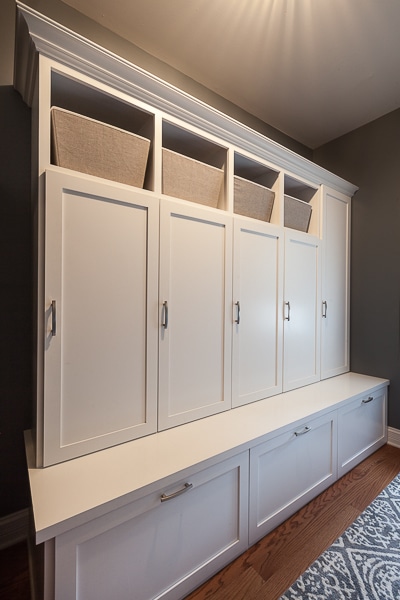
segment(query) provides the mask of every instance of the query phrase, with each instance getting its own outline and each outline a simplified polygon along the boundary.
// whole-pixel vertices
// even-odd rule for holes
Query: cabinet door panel
[[[323,304],[322,308],[321,331],[321,379],[337,375],[349,371],[349,249],[350,213],[350,199],[338,193],[324,189],[323,212],[323,251],[322,290],[321,299]]]
[[[231,329],[230,312],[232,294],[231,283],[232,225],[230,217],[225,214],[163,200],[160,216],[160,308],[162,313],[160,331],[159,428],[162,429],[209,415],[230,408]]]
[[[249,535],[250,544],[254,543],[331,484],[336,480],[336,434],[334,417],[332,413],[319,418],[303,422],[296,427],[250,450],[250,502]]]
[[[87,180],[48,173],[46,199],[46,255],[45,294],[47,305],[56,302],[56,314],[48,313],[45,352],[44,441],[45,464],[69,458],[154,431],[156,427],[156,386],[157,330],[155,321],[150,322],[149,304],[156,313],[157,271],[153,263],[157,256],[156,223],[158,215],[157,203],[143,198],[140,193],[130,192],[124,193],[115,188],[90,184]],[[55,337],[48,330],[54,319],[57,328]]]
[[[284,354],[283,369],[284,373],[283,390],[286,391],[318,381],[320,377],[320,337],[319,290],[320,282],[319,239],[303,233],[293,232],[286,232],[285,237],[284,326]]]
[[[234,224],[234,269],[233,296],[234,308],[232,389],[232,405],[238,406],[282,392],[282,321],[281,316],[283,277],[283,247],[282,230],[268,224],[254,223],[236,218]]]
[[[338,476],[340,477],[385,443],[387,439],[387,419],[386,415],[387,407],[386,389],[356,400],[338,411]]]
[[[175,598],[182,597],[246,548],[247,542],[248,453],[244,453],[191,476],[161,491],[62,535],[56,539],[55,566],[56,596],[68,600],[108,600],[113,597],[122,600],[149,600],[153,598]],[[183,488],[184,483],[192,484],[192,488],[166,502],[160,502],[161,492],[172,493]]]

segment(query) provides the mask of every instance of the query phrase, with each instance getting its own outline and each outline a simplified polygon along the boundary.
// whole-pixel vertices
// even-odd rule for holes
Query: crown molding
[[[353,195],[359,188],[270,139],[161,79],[47,17],[17,0],[16,42],[15,59],[14,86],[19,92],[26,103],[31,107],[38,66],[38,54],[43,55],[104,83],[141,101],[148,105],[217,137],[226,142],[252,153],[286,171],[317,185],[325,184],[347,195]]]

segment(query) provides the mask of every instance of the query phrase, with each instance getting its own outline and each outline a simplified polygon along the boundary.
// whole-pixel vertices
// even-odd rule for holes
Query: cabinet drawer
[[[385,443],[387,439],[386,413],[387,409],[387,388],[373,394],[369,394],[352,402],[348,405],[338,410],[338,477],[340,477]]]
[[[144,600],[155,598],[175,598],[182,597],[247,548],[247,525],[248,453],[244,453],[177,481],[168,487],[59,536],[55,543],[55,600],[110,600],[110,598]]]
[[[251,545],[275,527],[327,487],[335,481],[336,472],[335,418],[333,412],[320,418],[304,421],[286,432],[252,449],[250,453],[250,500],[249,541]]]

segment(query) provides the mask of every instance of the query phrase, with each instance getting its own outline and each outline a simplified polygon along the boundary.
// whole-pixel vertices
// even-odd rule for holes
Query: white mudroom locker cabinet
[[[349,371],[349,247],[351,198],[358,188],[181,90],[17,1],[15,87],[32,110],[32,154],[37,324],[35,342],[36,389],[33,428],[25,434],[37,558],[35,572],[37,595],[45,600],[86,600],[115,597],[146,600],[182,598],[387,440],[387,380]]]

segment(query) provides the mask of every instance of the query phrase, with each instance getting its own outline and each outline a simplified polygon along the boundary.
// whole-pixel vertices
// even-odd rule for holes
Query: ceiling
[[[400,107],[400,0],[63,0],[67,4],[262,120],[312,149]]]

